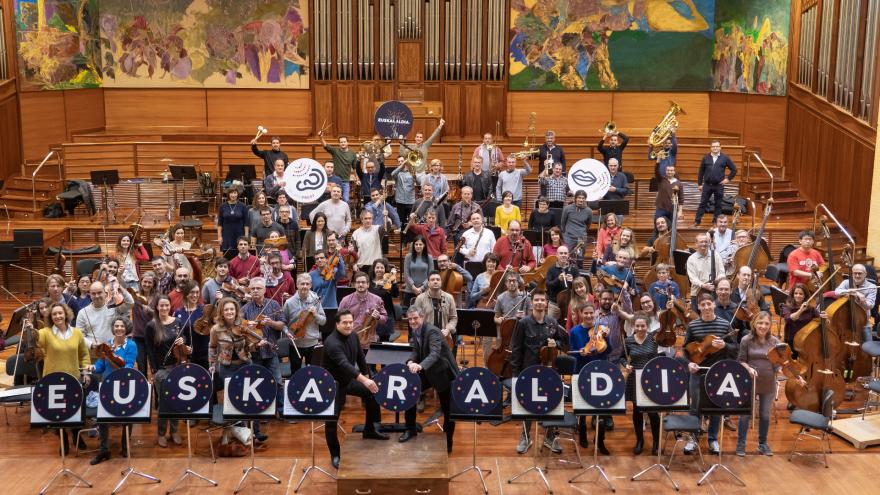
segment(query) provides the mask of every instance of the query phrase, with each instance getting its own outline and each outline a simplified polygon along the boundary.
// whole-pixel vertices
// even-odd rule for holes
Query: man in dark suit
[[[322,366],[337,380],[336,408],[337,414],[344,406],[347,395],[354,395],[364,399],[366,411],[363,438],[368,439],[388,440],[388,436],[375,430],[375,424],[381,421],[380,408],[373,395],[378,392],[378,385],[368,377],[368,368],[357,335],[353,333],[353,317],[350,311],[342,310],[336,314],[336,330],[325,339]],[[333,467],[338,468],[340,460],[340,446],[337,433],[337,421],[327,421],[325,425],[325,435]]]
[[[697,181],[701,196],[694,222],[694,226],[699,226],[703,215],[708,207],[709,199],[714,196],[715,203],[714,207],[713,222],[721,213],[721,208],[724,192],[724,185],[731,181],[736,175],[736,167],[728,155],[722,154],[720,141],[714,140],[711,144],[711,153],[703,157],[700,164]],[[729,169],[729,175],[724,172]]]
[[[440,329],[432,325],[425,323],[423,316],[415,306],[411,306],[406,314],[413,339],[412,345],[414,349],[406,363],[411,373],[419,373],[423,390],[432,387],[437,391],[444,417],[443,429],[446,434],[447,442],[447,451],[451,453],[455,426],[454,422],[450,420],[450,402],[451,384],[459,372],[454,358]],[[405,418],[407,429],[399,438],[399,442],[405,442],[417,436],[416,423],[416,407],[414,406],[405,412]]]

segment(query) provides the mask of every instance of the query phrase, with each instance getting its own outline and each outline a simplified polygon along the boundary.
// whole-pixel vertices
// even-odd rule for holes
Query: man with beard
[[[252,153],[264,160],[264,168],[265,172],[264,176],[270,176],[274,171],[274,165],[277,160],[281,160],[285,168],[289,162],[288,155],[281,150],[281,142],[279,137],[271,137],[271,149],[267,150],[259,150],[256,139],[254,139],[250,142]]]

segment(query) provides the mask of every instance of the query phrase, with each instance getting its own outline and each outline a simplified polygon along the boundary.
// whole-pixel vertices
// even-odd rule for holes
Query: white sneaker
[[[694,453],[696,449],[696,444],[694,440],[693,436],[689,436],[689,438],[684,448],[683,453],[686,455],[690,455]]]
[[[716,441],[712,441],[710,442],[709,443],[709,453],[712,455],[718,455],[720,452],[720,447],[718,442]]]
[[[526,453],[532,444],[531,440],[525,436],[521,436],[521,439],[517,447],[517,453],[521,455]]]

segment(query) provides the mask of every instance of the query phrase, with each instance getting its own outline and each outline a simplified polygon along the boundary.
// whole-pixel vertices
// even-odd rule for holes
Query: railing
[[[35,211],[37,211],[36,191],[35,187],[35,183],[36,177],[42,167],[55,152],[54,149],[48,153],[36,168],[32,175],[32,187],[33,209]],[[59,160],[59,179],[61,179],[60,162]]]
[[[752,157],[756,158],[759,163],[770,178],[770,189],[769,198],[773,198],[774,184],[775,179],[774,176],[766,165],[757,153],[753,151],[746,151],[746,182],[749,182],[750,178],[751,160]]]
[[[856,245],[854,239],[846,229],[828,208],[822,203],[818,203],[814,209],[813,222],[812,227],[814,234],[816,230],[818,216],[818,212],[820,208],[827,214],[845,236],[848,240],[853,250],[852,255],[855,259],[855,251]]]

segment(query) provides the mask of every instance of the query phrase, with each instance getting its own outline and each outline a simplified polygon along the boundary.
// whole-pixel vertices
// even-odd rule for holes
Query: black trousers
[[[713,220],[718,217],[721,213],[722,204],[724,192],[724,186],[721,184],[715,184],[703,183],[700,201],[695,218],[695,223],[699,224],[708,207],[710,199],[714,196],[714,207]]]
[[[446,435],[447,443],[447,450],[451,451],[453,443],[453,439],[455,426],[455,422],[450,419],[450,405],[451,389],[449,387],[444,391],[438,391],[441,409],[444,417],[443,429]],[[406,410],[404,415],[407,428],[411,431],[416,431],[416,406]],[[423,374],[419,374],[423,385],[423,392],[431,386]]]
[[[301,368],[310,364],[315,346],[311,346],[309,347],[298,347],[299,354],[302,358],[297,358],[296,351],[293,351],[290,356],[291,373],[294,373]]]
[[[375,431],[375,424],[381,421],[381,415],[379,406],[371,392],[363,384],[353,379],[346,387],[340,387],[337,389],[336,402],[336,409],[337,415],[343,409],[347,395],[353,395],[364,399],[366,410],[366,414],[364,427],[364,431]],[[340,446],[338,438],[337,425],[338,421],[327,421],[325,424],[325,437],[331,457],[336,457],[340,455]]]

